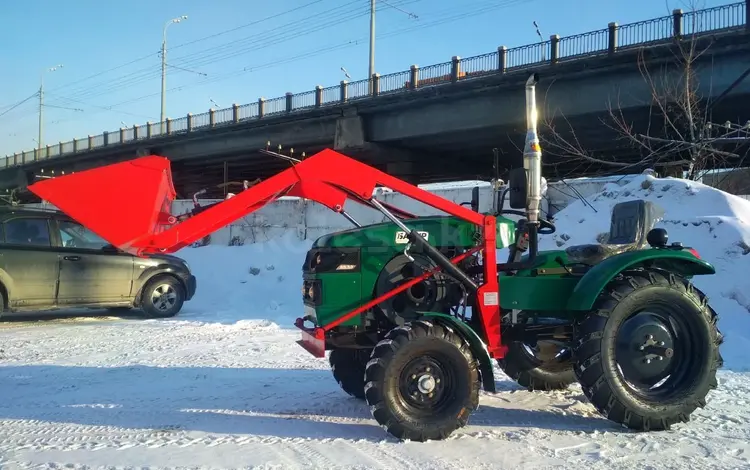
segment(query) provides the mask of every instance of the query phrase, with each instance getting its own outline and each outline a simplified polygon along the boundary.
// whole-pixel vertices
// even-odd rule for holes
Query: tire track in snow
[[[215,448],[223,446],[235,446],[246,449],[242,452],[251,455],[266,455],[275,464],[281,465],[285,468],[299,467],[310,468],[352,468],[357,465],[366,468],[399,468],[410,469],[417,468],[416,464],[381,445],[365,441],[351,441],[343,438],[318,440],[309,438],[282,438],[273,436],[241,435],[206,435],[194,431],[152,430],[135,430],[130,432],[106,426],[66,425],[49,426],[46,422],[1,420],[0,428],[17,430],[11,434],[0,433],[0,453],[24,451],[34,453],[46,451],[70,452],[75,451],[97,452],[107,449],[122,451],[137,448],[160,449],[174,447],[183,449],[193,447]],[[347,455],[347,462],[341,462],[329,457],[327,452],[332,448],[337,448],[336,456]],[[50,468],[42,465],[35,468]]]
[[[532,465],[567,466],[595,470],[609,467],[635,469],[658,462],[660,468],[710,467],[745,468],[750,454],[750,415],[747,411],[750,375],[722,373],[721,387],[695,419],[673,432],[641,435],[616,430],[585,401],[575,386],[566,392],[530,393],[503,382],[497,394],[482,394],[481,405],[466,427],[440,443],[399,443],[377,426],[364,403],[347,397],[332,380],[325,361],[314,361],[298,352],[296,344],[283,345],[290,334],[207,326],[124,323],[37,326],[0,333],[13,360],[3,359],[0,378],[6,385],[5,401],[0,409],[0,462],[4,468],[95,468],[102,460],[116,468],[139,468],[143,465],[126,463],[131,455],[177,456],[180,466],[201,468],[197,459],[211,459],[211,455],[230,455],[234,466],[297,468],[307,466],[331,469],[380,468],[514,468]]]

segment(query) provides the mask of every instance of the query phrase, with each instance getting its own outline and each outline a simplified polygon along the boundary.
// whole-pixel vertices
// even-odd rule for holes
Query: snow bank
[[[646,199],[661,205],[666,217],[657,225],[668,230],[670,239],[696,248],[702,257],[716,266],[717,276],[696,276],[695,284],[708,295],[711,304],[720,315],[719,326],[726,339],[722,351],[726,367],[736,370],[750,370],[750,360],[746,359],[744,352],[750,349],[750,283],[746,275],[750,268],[750,201],[730,195],[700,183],[670,178],[658,179],[648,175],[638,175],[607,183],[602,191],[590,195],[586,203],[579,201],[573,202],[555,216],[557,234],[541,237],[540,249],[554,249],[576,244],[595,243],[598,236],[609,231],[611,209],[616,203],[633,199]],[[290,327],[302,310],[300,291],[302,262],[312,240],[301,240],[292,228],[283,235],[266,242],[237,247],[213,245],[183,249],[177,254],[189,262],[198,279],[197,295],[173,321],[182,320],[240,325],[247,327],[272,326]]]
[[[266,242],[240,246],[209,245],[197,248],[184,248],[176,254],[186,260],[197,277],[198,285],[195,297],[187,303],[175,321],[187,320],[216,323],[265,326],[274,323],[282,327],[291,326],[296,318],[300,316],[303,308],[301,294],[301,270],[305,254],[311,246],[312,241],[300,241],[292,230],[284,235]]]
[[[719,327],[726,339],[722,349],[726,368],[737,370],[750,370],[750,362],[746,353],[750,348],[750,281],[747,276],[750,269],[750,201],[721,191],[697,182],[672,178],[655,178],[649,175],[640,175],[625,181],[608,183],[603,190],[587,198],[587,203],[577,200],[555,215],[556,234],[541,237],[539,249],[550,249],[588,243],[596,243],[598,236],[609,231],[611,209],[617,203],[634,199],[650,200],[665,210],[665,218],[655,226],[667,229],[670,242],[677,241],[697,249],[702,258],[715,265],[718,274],[711,276],[695,276],[694,284],[709,296],[709,302],[719,315]]]

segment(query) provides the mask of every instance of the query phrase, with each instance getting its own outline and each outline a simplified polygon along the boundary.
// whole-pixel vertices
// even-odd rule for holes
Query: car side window
[[[59,220],[58,224],[62,246],[70,248],[82,248],[100,250],[109,243],[80,224],[72,221]]]
[[[10,244],[30,246],[51,247],[51,240],[48,222],[46,218],[18,218],[4,221],[5,243]]]

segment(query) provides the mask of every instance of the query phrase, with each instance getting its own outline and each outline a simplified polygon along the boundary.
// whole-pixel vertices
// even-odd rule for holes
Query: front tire
[[[392,435],[400,439],[420,441],[444,439],[455,430],[466,425],[470,414],[478,408],[480,383],[477,363],[468,344],[459,336],[447,327],[424,320],[418,320],[392,330],[377,344],[366,367],[365,380],[365,395],[374,419]]]
[[[708,306],[706,296],[681,277],[659,270],[631,271],[613,280],[601,294],[594,311],[577,324],[575,356],[576,360],[575,372],[586,396],[601,414],[615,422],[638,431],[667,430],[676,423],[689,421],[689,417],[696,408],[705,406],[707,393],[717,387],[716,371],[721,361],[719,349],[722,339],[716,326],[717,314]]]
[[[181,309],[185,300],[185,291],[182,285],[175,277],[162,275],[149,280],[143,289],[141,299],[141,306],[147,318],[165,318],[175,316]]]

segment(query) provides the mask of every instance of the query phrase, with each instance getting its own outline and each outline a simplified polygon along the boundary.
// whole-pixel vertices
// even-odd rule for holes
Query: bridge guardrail
[[[419,89],[516,71],[529,66],[594,57],[598,55],[615,54],[619,51],[669,42],[677,38],[750,27],[748,4],[750,0],[743,1],[685,13],[681,10],[674,10],[672,15],[621,25],[610,23],[607,28],[566,37],[551,36],[549,40],[508,49],[503,46],[492,52],[464,59],[454,56],[451,61],[420,68],[414,64],[409,70],[384,75],[374,74],[372,78],[351,82],[343,81],[338,85],[324,88],[318,85],[314,90],[296,94],[288,93],[284,96],[231,107],[159,122],[126,128],[18,153],[0,159],[0,167],[8,167],[90,151],[102,147],[209,129],[251,120],[297,112],[385,95],[405,93]]]

